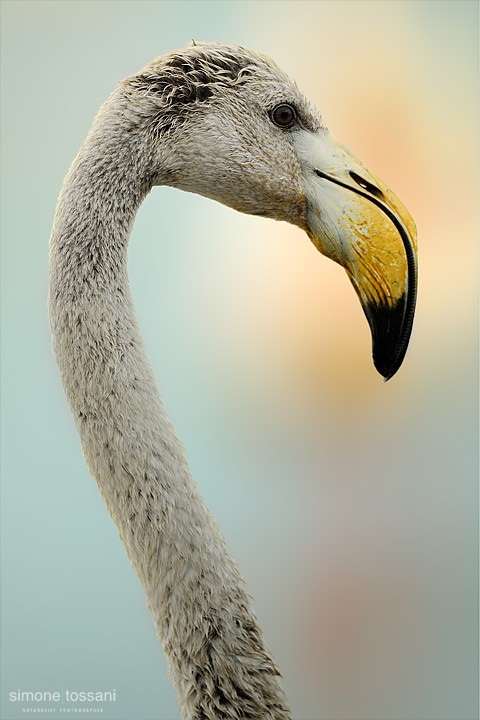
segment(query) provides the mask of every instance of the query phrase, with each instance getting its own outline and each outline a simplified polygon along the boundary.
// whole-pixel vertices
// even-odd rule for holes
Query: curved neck
[[[151,187],[147,154],[140,138],[130,137],[103,110],[65,179],[58,203],[51,241],[50,313],[54,349],[68,399],[74,414],[86,458],[144,589],[149,607],[166,654],[184,718],[252,718],[286,720],[291,716],[278,680],[279,673],[265,644],[242,580],[218,530],[200,496],[185,459],[183,447],[165,413],[141,339],[129,291],[126,264],[128,238],[137,208]]]

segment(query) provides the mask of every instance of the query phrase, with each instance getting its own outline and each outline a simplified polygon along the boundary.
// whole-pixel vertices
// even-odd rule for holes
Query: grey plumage
[[[158,58],[137,74],[123,80],[100,110],[85,141],[68,172],[59,197],[51,239],[50,314],[54,349],[67,397],[73,411],[86,458],[140,580],[167,658],[184,720],[286,720],[291,717],[275,663],[263,637],[241,577],[191,475],[181,443],[164,410],[142,342],[130,294],[127,273],[127,244],[137,208],[154,185],[168,185],[207,196],[243,212],[289,221],[305,230],[319,250],[346,267],[372,327],[378,368],[389,377],[400,368],[411,331],[415,293],[416,234],[413,220],[395,195],[329,134],[316,110],[271,59],[237,46],[204,43]],[[272,114],[278,104],[290,105],[296,123],[285,131]]]
[[[153,183],[175,184],[179,178],[179,133],[185,132],[188,114],[205,104],[240,80],[237,74],[250,65],[253,56],[235,48],[200,46],[160,59],[119,85],[102,109],[66,178],[59,199],[51,240],[50,316],[56,357],[89,465],[144,588],[147,600],[168,660],[184,718],[260,718],[282,720],[291,717],[279,680],[279,672],[265,643],[242,580],[190,474],[182,446],[165,413],[143,347],[128,288],[126,254],[128,238],[136,210]],[[198,183],[197,170],[186,163],[185,171]],[[190,147],[184,139],[184,153],[196,150],[190,138]],[[202,88],[212,87],[211,95],[202,94]]]

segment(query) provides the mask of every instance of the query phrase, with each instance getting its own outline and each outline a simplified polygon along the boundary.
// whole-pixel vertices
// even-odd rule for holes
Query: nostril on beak
[[[369,192],[377,197],[383,197],[383,194],[381,190],[371,183],[363,178],[359,175],[353,171],[349,171],[350,177],[363,189]]]

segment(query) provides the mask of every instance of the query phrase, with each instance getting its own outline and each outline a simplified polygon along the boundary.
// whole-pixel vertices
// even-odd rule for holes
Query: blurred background
[[[139,212],[130,247],[130,277],[142,330],[166,406],[184,442],[194,474],[244,574],[268,640],[283,673],[295,720],[471,720],[477,717],[477,483],[478,431],[477,314],[478,2],[440,2],[378,1],[91,2],[2,2],[2,431],[3,669],[1,718],[23,718],[22,704],[9,700],[10,691],[116,690],[116,702],[103,704],[103,720],[179,720],[176,701],[139,585],[85,463],[51,353],[46,307],[49,233],[60,184],[99,107],[117,81],[161,53],[189,44],[191,39],[232,41],[272,55],[316,104],[332,132],[399,194],[418,226],[420,275],[418,309],[409,351],[401,371],[385,385],[372,367],[368,326],[344,270],[321,256],[297,228],[239,214],[206,199],[163,188],[153,190]]]

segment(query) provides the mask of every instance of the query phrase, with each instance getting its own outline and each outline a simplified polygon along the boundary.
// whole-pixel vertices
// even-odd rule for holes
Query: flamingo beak
[[[416,229],[412,217],[392,191],[325,130],[314,133],[304,131],[294,140],[303,172],[307,198],[307,233],[318,250],[344,267],[357,293],[371,329],[373,362],[379,373],[387,380],[397,372],[405,357],[412,329],[416,300],[417,276],[417,255]]]

